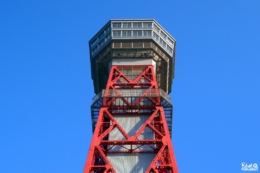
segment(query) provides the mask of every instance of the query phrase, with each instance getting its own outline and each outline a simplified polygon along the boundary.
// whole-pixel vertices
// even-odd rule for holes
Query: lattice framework
[[[84,171],[84,173],[117,173],[107,158],[107,153],[154,153],[156,154],[152,161],[145,172],[148,173],[177,173],[178,171],[170,136],[164,111],[159,93],[157,97],[149,97],[149,93],[153,90],[153,93],[159,92],[158,86],[157,84],[153,66],[150,65],[146,66],[112,66],[110,72],[106,88],[104,95],[105,96],[102,101],[102,105],[100,109],[97,122],[90,147],[87,160]],[[148,115],[149,117],[136,132],[135,134],[130,136],[117,121],[115,117],[122,114],[129,116]],[[124,96],[120,90],[131,90],[142,89],[142,94],[140,94],[138,98],[130,99]],[[141,139],[140,137],[147,128],[154,133],[154,139]],[[109,136],[114,129],[120,132],[121,136],[122,136],[120,140],[110,140]],[[132,75],[126,74],[127,69],[135,68],[140,70],[139,74]],[[110,98],[112,91],[115,96]]]

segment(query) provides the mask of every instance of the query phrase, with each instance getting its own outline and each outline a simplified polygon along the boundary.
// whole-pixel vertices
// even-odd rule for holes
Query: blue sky
[[[90,70],[88,40],[111,18],[155,18],[177,41],[175,77],[171,95],[174,106],[173,143],[180,173],[241,173],[241,162],[256,163],[260,166],[260,90],[260,32],[260,0],[221,0],[215,1],[203,0],[199,1],[175,0],[156,1],[152,0],[125,0],[95,1],[87,0],[71,1],[31,0],[2,1],[0,3],[0,161],[0,173],[7,173],[75,173],[82,172],[86,159],[91,138],[90,106],[94,93]]]

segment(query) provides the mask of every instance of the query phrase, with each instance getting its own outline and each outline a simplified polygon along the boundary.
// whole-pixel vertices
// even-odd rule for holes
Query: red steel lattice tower
[[[149,19],[144,20],[110,20],[90,41],[90,52],[92,72],[96,96],[93,98],[93,102],[91,108],[92,124],[94,132],[83,173],[177,173],[178,171],[171,140],[172,120],[172,105],[168,94],[171,90],[171,86],[174,75],[175,51],[175,41],[155,20]]]

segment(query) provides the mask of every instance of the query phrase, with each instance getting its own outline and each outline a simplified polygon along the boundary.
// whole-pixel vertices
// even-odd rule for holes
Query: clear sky
[[[151,0],[80,0],[76,1],[60,0],[1,0],[0,5],[0,173],[82,173],[92,135],[91,129],[90,106],[94,94],[93,85],[90,73],[90,66],[88,42],[91,38],[110,18],[155,18],[177,41],[175,77],[171,95],[174,106],[172,139],[180,173],[241,173],[241,162],[257,163],[260,168],[260,34],[260,0],[163,0],[159,1]]]

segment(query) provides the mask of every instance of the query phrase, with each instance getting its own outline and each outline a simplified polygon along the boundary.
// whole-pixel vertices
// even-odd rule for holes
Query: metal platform
[[[108,90],[104,89],[99,93],[92,99],[91,112],[92,122],[92,126],[93,132],[94,132],[98,117],[99,111],[102,106],[106,106],[103,101],[104,98],[118,98],[118,101],[112,106],[110,106],[110,110],[113,114],[114,115],[119,115],[124,114],[125,116],[134,114],[140,116],[148,114],[150,114],[154,110],[150,108],[153,107],[149,101],[148,98],[155,98],[160,97],[161,99],[161,103],[156,106],[163,106],[165,115],[166,116],[167,124],[170,134],[171,136],[172,132],[172,108],[173,110],[171,99],[162,89],[149,89],[148,93],[146,89],[117,89],[116,91],[111,89]],[[136,105],[134,105],[135,100],[137,100],[141,96],[147,99],[142,102],[138,105],[138,109],[136,109]],[[132,103],[132,106],[127,105],[119,98],[123,98],[125,99],[130,103]]]

